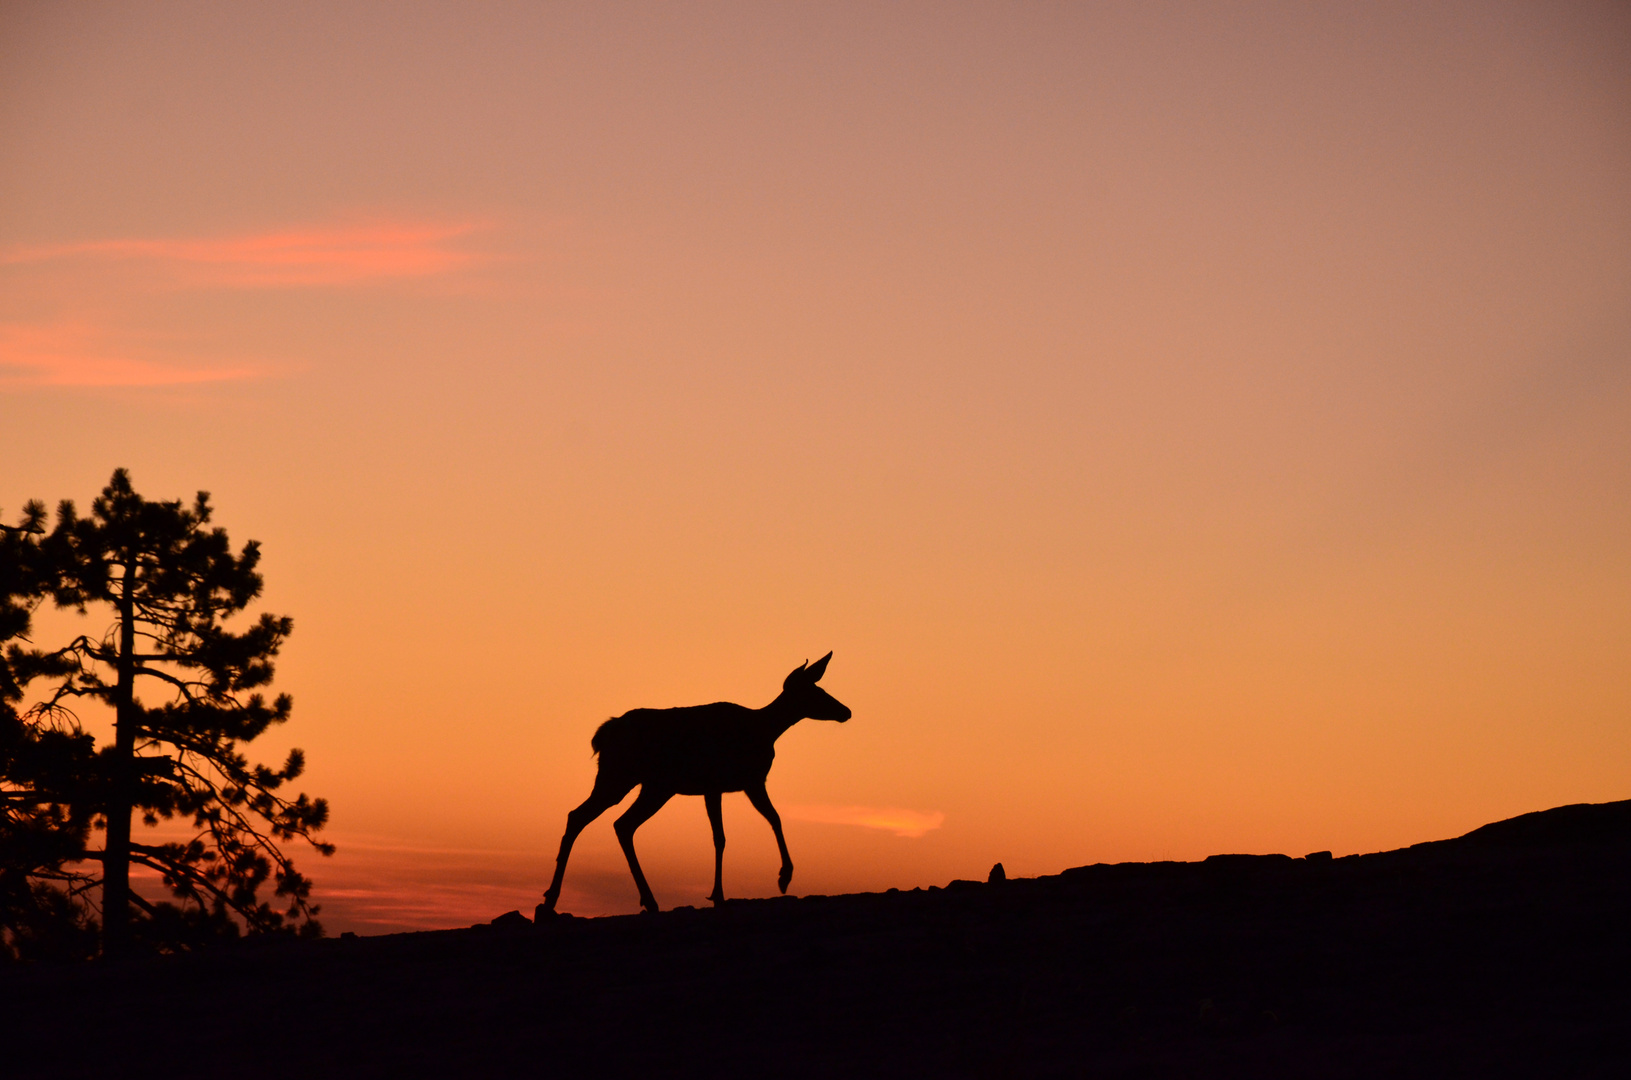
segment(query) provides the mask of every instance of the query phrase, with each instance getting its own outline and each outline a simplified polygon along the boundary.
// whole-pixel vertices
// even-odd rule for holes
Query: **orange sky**
[[[333,801],[334,860],[305,859],[335,930],[458,924],[538,901],[566,812],[588,792],[594,725],[633,706],[768,701],[791,666],[836,651],[825,686],[856,713],[847,726],[806,722],[784,737],[769,789],[787,819],[799,893],[902,887],[1113,860],[1396,847],[1544,806],[1631,797],[1631,16],[1622,5],[310,5],[211,4],[0,7],[0,507],[93,496],[119,464],[155,499],[208,490],[233,537],[263,541],[268,608],[296,619],[279,672],[296,717],[256,751],[308,750],[307,789]],[[701,903],[713,867],[701,800],[677,799],[638,834],[644,863],[663,904]],[[585,914],[636,908],[607,815],[580,840],[561,906]],[[726,889],[736,896],[774,891],[775,843],[741,796],[729,797]]]

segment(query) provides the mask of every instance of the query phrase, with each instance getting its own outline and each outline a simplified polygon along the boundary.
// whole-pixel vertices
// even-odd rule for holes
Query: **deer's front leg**
[[[713,891],[708,899],[715,904],[722,904],[725,899],[722,886],[722,864],[725,841],[722,818],[722,793],[712,793],[704,796],[706,807],[712,830],[715,849],[715,877]]]
[[[746,793],[751,803],[766,819],[772,827],[779,849],[782,861],[778,879],[778,885],[781,892],[785,895],[793,873],[793,864],[784,837],[779,815],[772,804],[764,785],[760,785],[746,789]]]

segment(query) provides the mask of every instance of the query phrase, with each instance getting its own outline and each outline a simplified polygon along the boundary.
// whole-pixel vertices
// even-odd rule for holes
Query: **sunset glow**
[[[938,812],[926,812],[888,807],[798,805],[788,808],[787,816],[795,820],[828,824],[851,825],[888,831],[899,837],[916,838],[931,830],[939,828],[944,822],[945,814]]]
[[[632,708],[771,701],[793,667],[834,651],[821,686],[854,711],[847,724],[805,720],[781,737],[767,788],[785,820],[795,894],[901,889],[1108,861],[1395,848],[1548,806],[1631,797],[1631,14],[1623,4],[594,5],[4,5],[0,22],[0,512],[11,523],[27,499],[88,503],[121,465],[150,499],[189,499],[202,488],[235,542],[261,541],[267,611],[294,618],[274,687],[294,696],[293,719],[247,749],[258,761],[305,749],[304,789],[333,803],[334,858],[303,855],[330,933],[466,924],[539,902],[567,816],[593,785],[595,726]],[[705,904],[714,852],[701,798],[677,797],[638,832],[640,859],[664,905]],[[560,906],[583,916],[636,910],[610,810],[577,841]],[[774,896],[779,856],[766,821],[734,793],[724,798],[729,895]],[[106,628],[46,607],[40,639]]]

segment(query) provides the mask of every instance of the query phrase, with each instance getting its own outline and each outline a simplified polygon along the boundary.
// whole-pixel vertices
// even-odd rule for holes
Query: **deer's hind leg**
[[[722,885],[722,864],[725,842],[722,818],[722,793],[711,793],[704,796],[715,847],[715,875],[713,893],[707,898],[714,904],[722,904],[725,900]]]
[[[625,854],[640,895],[641,903],[645,911],[656,914],[659,908],[640,867],[633,845],[633,835],[636,829],[658,811],[673,796],[673,792],[656,788],[649,784],[642,784],[640,793],[633,804],[615,821],[614,828]]]
[[[597,775],[594,787],[586,800],[568,814],[566,828],[562,838],[552,881],[544,896],[543,911],[553,912],[558,900],[568,859],[575,840],[584,828],[608,809],[620,802],[635,785],[633,780],[624,781],[602,770]]]

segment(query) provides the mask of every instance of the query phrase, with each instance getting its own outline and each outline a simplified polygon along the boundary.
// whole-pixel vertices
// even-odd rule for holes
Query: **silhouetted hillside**
[[[1631,1067],[1631,802],[1558,808],[1486,826],[1458,839],[1347,859],[1223,855],[1202,862],[1092,865],[1048,877],[876,894],[731,902],[726,908],[587,920],[561,916],[536,926],[516,912],[474,929],[344,940],[279,943],[157,961],[0,972],[5,1076],[161,1075],[225,1060],[239,1076],[610,1075],[1308,1076],[1615,1076]],[[250,985],[256,1001],[287,1000],[289,1014],[240,1011]]]
[[[1631,800],[1606,804],[1576,804],[1531,813],[1483,826],[1459,838],[1441,843],[1457,845],[1530,846],[1623,843],[1631,834]]]

